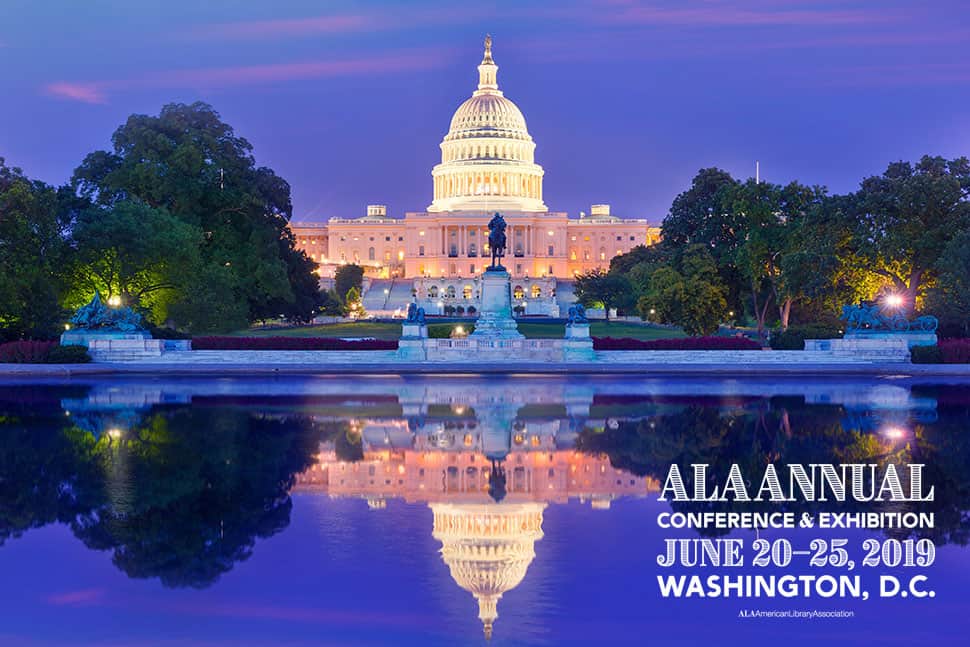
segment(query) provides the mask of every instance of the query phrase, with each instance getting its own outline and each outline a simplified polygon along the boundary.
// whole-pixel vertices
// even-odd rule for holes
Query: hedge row
[[[29,363],[33,364],[44,363],[86,363],[91,361],[86,347],[74,345],[61,346],[55,341],[44,341],[21,340],[0,344],[0,363]]]
[[[593,337],[593,346],[595,350],[723,350],[761,350],[760,344],[746,337],[697,337],[645,340],[640,340],[629,338]]]
[[[784,331],[777,331],[772,333],[770,340],[770,345],[773,350],[803,350],[805,339],[830,339],[841,338],[842,334],[839,330],[822,326],[801,326],[797,327],[791,327]]]
[[[911,349],[911,362],[919,364],[970,364],[970,339],[947,339],[939,341],[936,346],[917,346]]]
[[[379,340],[375,339],[349,340],[334,338],[312,337],[243,337],[210,336],[192,338],[192,350],[356,350],[360,351],[373,350],[396,350],[398,346],[397,340]]]

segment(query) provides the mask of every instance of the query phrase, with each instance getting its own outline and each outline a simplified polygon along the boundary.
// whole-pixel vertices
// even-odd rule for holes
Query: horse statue
[[[500,270],[504,269],[501,264],[501,260],[505,252],[507,238],[505,233],[507,225],[502,215],[496,212],[487,225],[489,230],[488,243],[491,253],[491,266],[487,269]]]

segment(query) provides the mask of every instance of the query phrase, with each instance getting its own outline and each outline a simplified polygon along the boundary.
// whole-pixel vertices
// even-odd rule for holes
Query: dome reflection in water
[[[970,447],[966,437],[970,391],[965,386],[837,383],[814,384],[526,379],[515,380],[441,379],[360,379],[352,385],[337,379],[254,381],[113,382],[93,380],[68,386],[18,385],[0,388],[0,552],[37,528],[61,522],[89,549],[110,553],[112,563],[130,578],[152,578],[171,588],[209,588],[263,547],[259,541],[286,532],[294,512],[292,493],[355,500],[379,516],[393,500],[431,510],[427,534],[435,539],[456,589],[471,594],[485,636],[502,635],[503,596],[526,580],[544,541],[543,515],[552,507],[574,499],[606,512],[617,499],[652,497],[671,465],[709,464],[718,479],[733,462],[756,474],[770,463],[925,463],[924,478],[936,488],[936,500],[919,507],[936,515],[936,527],[922,533],[940,544],[966,545],[970,489],[966,476]],[[697,503],[672,505],[680,511],[780,509],[769,504]],[[832,505],[794,502],[783,508],[796,511],[833,510]],[[885,508],[846,503],[843,511]],[[885,533],[902,539],[909,531],[888,529]]]

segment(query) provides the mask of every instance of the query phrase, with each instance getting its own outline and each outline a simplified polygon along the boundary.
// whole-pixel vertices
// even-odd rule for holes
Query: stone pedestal
[[[506,270],[489,269],[482,275],[481,284],[481,303],[480,314],[471,337],[476,338],[523,339],[523,335],[518,332],[516,322],[513,318],[510,279],[510,275]]]
[[[592,340],[589,331],[590,327],[588,323],[567,323],[565,330],[565,338],[563,350],[563,359],[567,361],[572,360],[577,360],[588,361],[594,359],[594,353]]]
[[[90,347],[90,342],[94,341],[113,340],[137,340],[150,339],[150,334],[145,331],[124,332],[118,331],[93,330],[81,328],[64,331],[60,338],[60,345],[64,346],[69,345],[77,345]]]
[[[935,332],[928,332],[913,330],[908,331],[885,331],[869,332],[865,331],[851,332],[845,333],[844,340],[866,340],[877,344],[881,340],[897,340],[901,339],[905,340],[907,345],[910,349],[916,346],[929,346],[936,345],[938,340]]]
[[[426,341],[428,337],[427,326],[423,323],[406,321],[402,325],[402,335],[398,343],[398,357],[403,360],[422,361],[427,359]]]

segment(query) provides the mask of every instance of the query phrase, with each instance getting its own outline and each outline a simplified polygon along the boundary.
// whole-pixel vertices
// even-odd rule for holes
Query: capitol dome
[[[508,211],[541,212],[548,211],[542,199],[543,168],[534,162],[535,144],[528,131],[525,119],[518,107],[499,90],[497,82],[497,66],[492,58],[490,37],[486,37],[484,57],[480,65],[478,89],[455,112],[449,129],[440,146],[442,154],[441,161],[432,171],[434,199],[428,212],[459,211]]]
[[[544,504],[531,502],[512,504],[450,504],[434,503],[430,505],[434,515],[433,537],[442,542],[441,555],[456,583],[474,596],[478,604],[485,637],[491,638],[494,623],[498,616],[497,605],[503,594],[519,585],[535,556],[534,543],[543,537],[542,526]]]

